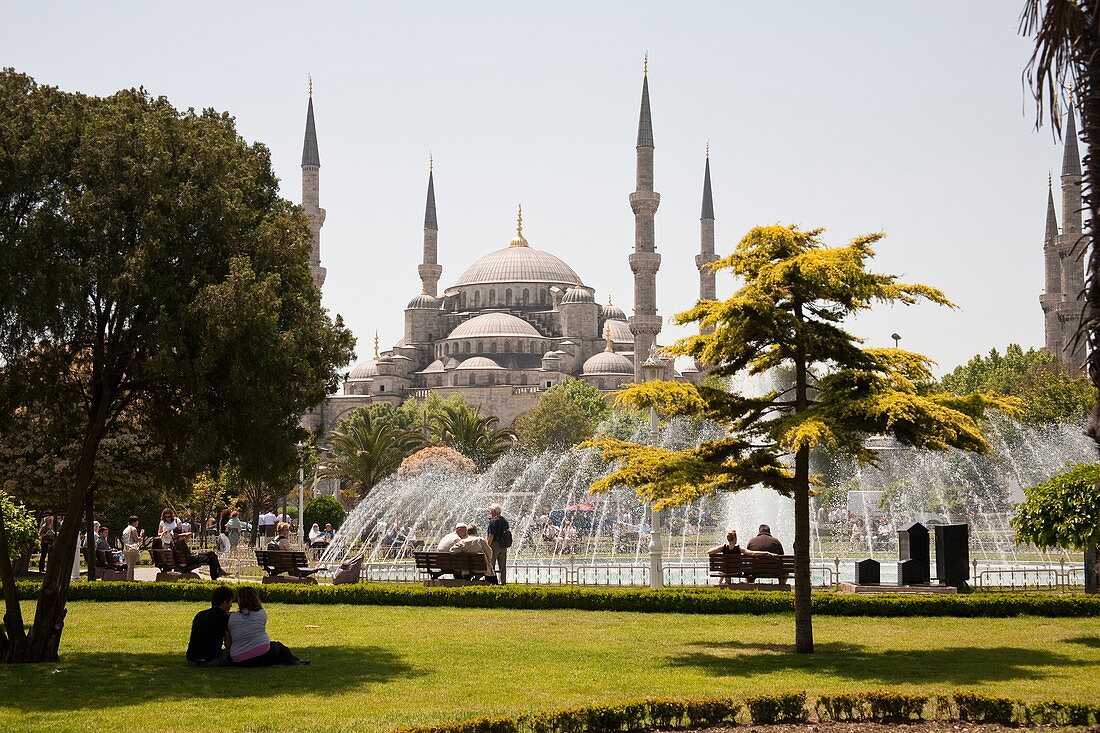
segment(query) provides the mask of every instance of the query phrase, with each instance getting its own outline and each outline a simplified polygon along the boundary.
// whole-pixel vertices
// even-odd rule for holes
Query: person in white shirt
[[[139,523],[138,517],[133,515],[128,518],[128,523],[122,532],[123,553],[126,565],[126,578],[129,582],[134,580],[134,570],[140,559],[140,551],[144,538],[144,531],[139,531],[138,527]]]
[[[485,561],[485,579],[491,583],[497,583],[497,578],[494,572],[493,555],[490,545],[486,540],[478,535],[478,530],[476,526],[469,526],[466,537],[452,544],[449,548],[449,553],[468,553],[473,554],[482,553]]]
[[[256,545],[260,547],[265,540],[264,538],[273,537],[275,533],[274,529],[277,523],[277,517],[273,512],[267,511],[259,516],[259,525],[256,534]]]
[[[451,548],[454,544],[467,537],[467,526],[464,522],[455,525],[454,531],[444,536],[440,541],[437,547],[437,552],[449,552]]]
[[[176,518],[173,510],[169,508],[165,508],[162,512],[160,521],[158,527],[157,533],[164,549],[169,549],[174,538],[174,533],[180,522]]]

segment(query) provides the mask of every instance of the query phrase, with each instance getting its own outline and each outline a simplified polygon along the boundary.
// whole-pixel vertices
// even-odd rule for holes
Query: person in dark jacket
[[[193,666],[222,666],[230,663],[227,653],[223,649],[234,596],[232,589],[226,586],[220,586],[214,589],[211,601],[211,607],[199,612],[193,619],[188,647],[186,653],[186,660]]]
[[[777,555],[784,555],[784,549],[781,543],[771,535],[770,527],[765,524],[761,524],[758,529],[758,535],[748,541],[746,549],[770,553]]]

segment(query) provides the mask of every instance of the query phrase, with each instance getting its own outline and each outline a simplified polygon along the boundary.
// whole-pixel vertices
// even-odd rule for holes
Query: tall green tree
[[[350,360],[353,340],[338,318],[334,322],[323,309],[308,267],[309,229],[301,210],[280,197],[267,148],[241,139],[228,113],[177,111],[167,99],[132,89],[99,99],[39,85],[23,73],[0,71],[0,324],[0,434],[33,414],[37,427],[55,446],[76,442],[60,507],[65,514],[27,633],[17,601],[4,578],[6,610],[0,657],[13,661],[54,661],[63,631],[69,582],[68,567],[93,485],[109,479],[101,463],[104,442],[123,418],[159,458],[159,472],[177,481],[232,457],[246,477],[257,479],[286,473],[295,465],[300,416],[338,386],[338,370]]]
[[[715,269],[726,270],[745,284],[726,301],[703,301],[675,318],[678,324],[697,323],[707,333],[682,339],[667,350],[673,354],[690,356],[712,366],[713,374],[728,376],[747,370],[750,375],[785,367],[793,369],[794,387],[758,396],[678,382],[651,382],[626,388],[618,398],[634,407],[653,407],[662,413],[702,415],[728,427],[727,437],[679,451],[609,439],[595,441],[606,457],[620,462],[618,469],[592,486],[603,491],[621,483],[635,487],[640,497],[659,507],[684,504],[716,491],[736,491],[761,483],[795,498],[795,650],[802,653],[813,652],[810,582],[810,455],[818,448],[868,461],[875,457],[863,444],[867,434],[890,434],[905,444],[932,449],[953,447],[982,452],[991,450],[979,427],[979,419],[990,404],[1012,408],[1012,399],[979,394],[959,397],[934,391],[927,357],[895,348],[869,348],[842,326],[847,319],[877,302],[910,305],[922,301],[951,306],[942,292],[928,285],[899,283],[895,276],[870,272],[866,267],[881,233],[858,237],[846,246],[828,247],[821,239],[822,231],[775,225],[751,229],[732,254],[715,263]]]
[[[494,416],[482,415],[479,410],[449,405],[444,405],[441,414],[436,416],[432,429],[433,442],[453,448],[473,461],[479,470],[484,469],[515,444],[516,436],[513,430],[506,428],[499,428],[499,419]]]
[[[1036,105],[1036,128],[1049,119],[1057,137],[1061,135],[1064,103],[1080,114],[1082,138],[1090,152],[1084,159],[1082,197],[1085,210],[1085,222],[1077,252],[1088,263],[1084,303],[1077,336],[1088,344],[1088,373],[1096,395],[1100,397],[1100,240],[1100,167],[1091,152],[1100,149],[1100,0],[1025,0],[1019,27],[1021,35],[1034,39],[1034,50],[1023,75],[1031,89]],[[1100,399],[1095,399],[1088,435],[1100,446]],[[1072,88],[1072,98],[1066,93]]]
[[[577,379],[567,378],[542,394],[534,407],[516,421],[516,432],[521,444],[534,451],[539,452],[552,448],[566,448],[592,437],[596,428],[608,413],[609,409],[602,393],[590,384]]]
[[[360,407],[338,423],[330,438],[331,454],[320,474],[324,478],[335,479],[349,485],[360,499],[365,497],[376,484],[396,471],[403,459],[426,444],[420,431],[401,428],[388,416],[379,417],[377,413],[368,407]]]
[[[986,355],[977,355],[942,378],[940,382],[941,389],[958,394],[967,394],[978,390],[1018,397],[1021,402],[1020,421],[1029,424],[1038,424],[1085,418],[1091,410],[1095,396],[1088,378],[1078,373],[1069,374],[1058,368],[1056,357],[1045,350],[1031,349],[1024,351],[1018,344],[1010,344],[1002,354],[994,348]]]
[[[1016,531],[1017,541],[1031,543],[1042,549],[1059,548],[1076,550],[1084,552],[1085,585],[1088,592],[1096,593],[1100,587],[1100,555],[1097,550],[1100,545],[1100,464],[1094,463],[1075,466],[1039,485],[1025,489],[1025,501],[1018,505],[1011,521]]]

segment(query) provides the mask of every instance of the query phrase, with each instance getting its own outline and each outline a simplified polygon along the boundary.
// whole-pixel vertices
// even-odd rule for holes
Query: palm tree
[[[1035,49],[1023,73],[1036,101],[1036,127],[1041,126],[1047,117],[1057,133],[1061,133],[1063,100],[1067,89],[1072,89],[1072,98],[1067,101],[1076,107],[1081,119],[1081,132],[1089,152],[1084,159],[1082,194],[1086,221],[1079,251],[1083,252],[1088,244],[1085,300],[1076,338],[1086,340],[1088,355],[1088,374],[1100,398],[1100,250],[1097,240],[1100,230],[1098,207],[1100,203],[1100,166],[1094,164],[1092,153],[1100,143],[1100,0],[1026,0],[1020,21],[1020,34],[1035,39]],[[1100,399],[1095,404],[1088,433],[1100,447]]]
[[[396,470],[403,459],[423,446],[426,442],[418,431],[402,429],[389,420],[372,414],[368,410],[360,408],[339,423],[331,437],[332,455],[319,475],[325,478],[333,478],[347,483],[359,498],[365,497],[375,485]]]
[[[499,420],[496,416],[482,416],[479,410],[462,406],[444,405],[441,412],[433,417],[433,435],[436,442],[454,449],[474,461],[479,469],[485,468],[515,444],[516,437],[515,431],[507,428],[498,428]]]

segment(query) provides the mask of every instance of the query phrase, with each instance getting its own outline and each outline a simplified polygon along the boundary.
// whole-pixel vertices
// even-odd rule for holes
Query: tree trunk
[[[1086,547],[1084,555],[1084,580],[1086,593],[1097,593],[1100,589],[1100,551],[1096,545],[1090,545]]]
[[[814,652],[812,621],[812,604],[810,567],[809,478],[810,448],[804,445],[795,454],[794,492],[795,526],[794,554],[795,558],[794,599],[795,623],[795,652],[807,654]],[[795,333],[795,414],[808,410],[808,370],[804,344],[800,333]],[[797,320],[801,323],[803,319],[801,304],[796,303],[794,309]]]
[[[2,511],[0,511],[0,581],[2,585],[5,604],[5,612],[3,618],[3,630],[0,630],[0,662],[8,662],[21,656],[26,642],[26,636],[21,608],[16,589],[13,570],[10,560],[8,539]]]

